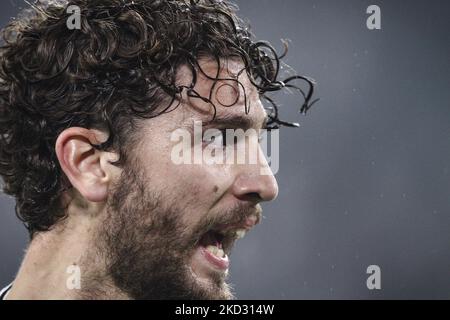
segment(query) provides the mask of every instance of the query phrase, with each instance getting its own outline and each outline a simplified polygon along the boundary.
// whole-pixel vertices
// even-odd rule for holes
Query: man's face
[[[185,96],[181,105],[173,111],[145,121],[141,134],[142,138],[123,169],[121,179],[115,184],[108,201],[107,217],[99,228],[95,245],[98,253],[106,263],[106,274],[113,279],[115,285],[134,299],[228,299],[233,297],[230,289],[225,280],[228,274],[230,250],[236,239],[259,222],[261,215],[259,202],[273,200],[279,191],[274,175],[261,175],[261,168],[268,166],[259,147],[259,160],[257,164],[176,164],[171,160],[172,149],[177,142],[171,140],[172,132],[181,128],[193,132],[194,120],[201,121],[205,124],[212,119],[213,107],[206,102]],[[217,124],[209,123],[207,128],[230,129],[241,128],[241,122],[249,124],[256,130],[260,130],[266,117],[257,90],[252,86],[244,71],[238,78],[242,86],[235,81],[220,81],[215,84],[200,73],[195,89],[201,96],[208,97],[212,87],[211,99],[217,108]],[[230,60],[222,64],[219,78],[229,78],[238,74],[243,67],[242,63]],[[202,59],[200,65],[208,75],[215,77],[218,69],[217,63]],[[179,81],[189,85],[191,79],[188,68],[181,68]],[[250,107],[250,112],[245,115],[244,90]],[[220,122],[225,117],[235,119],[229,123]],[[207,144],[203,141],[199,141],[203,149]]]

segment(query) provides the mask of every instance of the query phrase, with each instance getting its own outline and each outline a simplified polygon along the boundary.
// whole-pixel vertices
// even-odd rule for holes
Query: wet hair
[[[120,157],[116,165],[124,164],[128,149],[132,145],[138,119],[151,118],[172,110],[179,105],[183,93],[192,98],[198,98],[211,105],[215,112],[216,107],[211,96],[201,96],[194,89],[199,71],[217,83],[221,78],[207,76],[198,63],[200,57],[208,57],[220,64],[221,58],[240,58],[244,66],[241,72],[246,72],[251,82],[258,90],[261,97],[268,102],[266,108],[269,118],[268,129],[298,125],[280,119],[278,106],[269,94],[287,88],[296,90],[300,95],[300,111],[304,113],[311,107],[314,81],[305,76],[293,75],[280,80],[281,60],[287,52],[287,48],[280,54],[267,42],[254,40],[249,28],[237,15],[237,7],[229,2],[217,0],[100,0],[42,1],[32,4],[2,30],[3,43],[0,49],[0,174],[4,181],[3,191],[16,198],[16,214],[22,220],[32,236],[37,231],[47,231],[66,214],[61,202],[61,194],[71,186],[61,169],[55,151],[55,141],[63,130],[73,126],[106,130],[109,134],[108,141],[94,146],[101,150],[116,150]],[[192,70],[192,84],[179,86],[176,80],[177,72],[183,64]],[[72,5],[79,9],[80,28],[68,28],[68,21],[74,13],[67,8]],[[245,112],[249,112],[251,105],[245,98]],[[232,78],[237,84],[243,88],[237,78]],[[303,82],[303,88],[298,83]]]

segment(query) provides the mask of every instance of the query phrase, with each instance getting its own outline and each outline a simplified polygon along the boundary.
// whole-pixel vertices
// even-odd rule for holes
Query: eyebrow
[[[254,118],[237,115],[229,114],[221,116],[216,116],[216,118],[210,121],[205,122],[203,126],[211,127],[215,125],[230,128],[240,128],[246,130],[252,128],[264,129],[269,121],[269,117],[266,115],[261,122],[255,120]]]

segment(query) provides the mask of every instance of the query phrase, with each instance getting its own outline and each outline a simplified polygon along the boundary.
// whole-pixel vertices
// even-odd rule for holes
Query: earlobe
[[[103,133],[97,130],[76,127],[72,127],[63,131],[59,136],[55,145],[55,149],[61,168],[71,183],[86,200],[94,202],[100,202],[106,200],[107,196],[108,188],[112,173],[111,173],[103,158],[110,158],[110,154],[96,149],[92,144],[97,144],[106,140]]]

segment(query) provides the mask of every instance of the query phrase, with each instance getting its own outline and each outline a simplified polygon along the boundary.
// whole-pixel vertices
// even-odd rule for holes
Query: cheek
[[[183,210],[183,214],[186,218],[186,223],[191,223],[199,220],[207,214],[212,208],[215,203],[228,189],[232,181],[230,171],[218,167],[202,165],[182,165],[178,166],[174,166],[172,171],[177,185],[175,188],[177,194],[176,198],[180,200]]]
[[[194,157],[193,153],[189,159],[191,163],[189,164],[175,164],[170,158],[166,159],[165,170],[170,178],[172,180],[176,182],[178,193],[186,196],[187,199],[191,199],[197,203],[210,202],[214,202],[216,197],[226,190],[232,184],[232,165],[222,164],[209,164],[206,160],[208,154],[203,148],[202,150],[203,164],[194,164]]]
[[[166,146],[160,143],[166,140],[160,139],[159,144],[155,143],[147,144],[141,155],[149,181],[152,185],[152,187],[158,189],[164,196],[165,201],[174,205],[183,211],[183,216],[188,217],[191,224],[193,219],[198,219],[205,215],[212,206],[230,187],[233,182],[232,165],[182,164],[175,164],[171,159],[171,145],[169,141]],[[145,154],[144,150],[152,150]]]
[[[190,198],[197,203],[210,202],[214,202],[230,185],[232,180],[231,177],[231,171],[222,166],[196,165],[174,165],[171,170],[174,175],[181,193],[184,193],[187,198]]]

